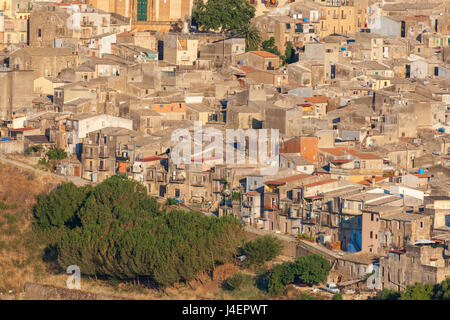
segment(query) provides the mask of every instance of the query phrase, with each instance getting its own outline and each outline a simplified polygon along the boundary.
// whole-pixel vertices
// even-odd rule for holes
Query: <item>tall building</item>
[[[342,34],[344,35],[358,32],[362,29],[367,28],[368,14],[367,15],[368,4],[368,0],[314,0],[315,4],[319,4],[320,37],[324,37],[333,34]]]
[[[115,13],[132,19],[132,24],[139,30],[144,30],[148,29],[155,30],[162,32],[169,31],[175,22],[183,21],[186,15],[191,15],[191,11],[193,6],[194,0],[90,0],[89,2],[91,5],[107,12]]]

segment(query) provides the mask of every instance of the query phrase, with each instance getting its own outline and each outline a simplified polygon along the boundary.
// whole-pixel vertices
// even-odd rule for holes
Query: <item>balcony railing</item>
[[[265,6],[268,7],[277,7],[278,5],[278,1],[276,0],[266,0]]]
[[[275,210],[279,208],[279,205],[277,204],[265,204],[264,208],[268,209]]]
[[[100,158],[108,158],[109,156],[108,150],[106,149],[102,150],[100,150],[99,155]]]
[[[182,175],[176,174],[178,175],[174,175],[170,176],[170,182],[177,183],[182,183],[187,179]]]

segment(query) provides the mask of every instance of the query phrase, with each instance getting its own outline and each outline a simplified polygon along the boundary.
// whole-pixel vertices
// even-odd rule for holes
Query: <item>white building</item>
[[[80,114],[74,116],[66,121],[66,131],[68,132],[67,143],[67,150],[69,154],[78,153],[81,149],[80,143],[81,139],[86,138],[88,133],[108,127],[114,127],[132,130],[132,120],[113,116],[105,114]]]

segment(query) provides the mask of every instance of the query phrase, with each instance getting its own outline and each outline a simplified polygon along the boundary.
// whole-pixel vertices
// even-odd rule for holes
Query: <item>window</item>
[[[371,221],[374,221],[374,214],[372,212],[371,217]]]
[[[137,21],[147,21],[147,0],[137,0]]]
[[[423,226],[423,222],[420,222],[420,227],[422,230]]]
[[[42,37],[42,30],[40,29],[38,29],[38,37]]]
[[[373,237],[373,231],[370,231],[370,239],[374,238]]]

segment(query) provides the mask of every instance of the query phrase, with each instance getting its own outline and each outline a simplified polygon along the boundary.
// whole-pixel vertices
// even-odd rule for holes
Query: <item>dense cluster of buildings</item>
[[[192,10],[193,1],[184,0],[74,1],[9,1],[0,4],[0,152],[4,154],[26,154],[37,162],[53,144],[69,155],[56,166],[57,173],[81,178],[95,184],[115,174],[123,174],[144,184],[150,195],[162,199],[172,199],[189,208],[216,215],[236,215],[248,229],[297,236],[300,243],[335,260],[333,275],[338,283],[370,280],[368,287],[401,289],[416,282],[439,282],[450,276],[450,51],[450,5],[444,1],[410,1],[398,2],[342,0],[250,1],[258,10],[252,22],[260,30],[263,42],[273,37],[278,50],[283,54],[289,42],[294,49],[294,60],[284,65],[280,56],[266,51],[247,51],[245,39],[226,37],[219,33],[191,32],[185,20]],[[181,161],[175,156],[180,150],[180,136],[189,153]],[[227,140],[228,132],[244,132],[244,140]],[[255,154],[255,145],[268,151],[265,162]],[[229,161],[224,155],[241,153],[243,161]]]

